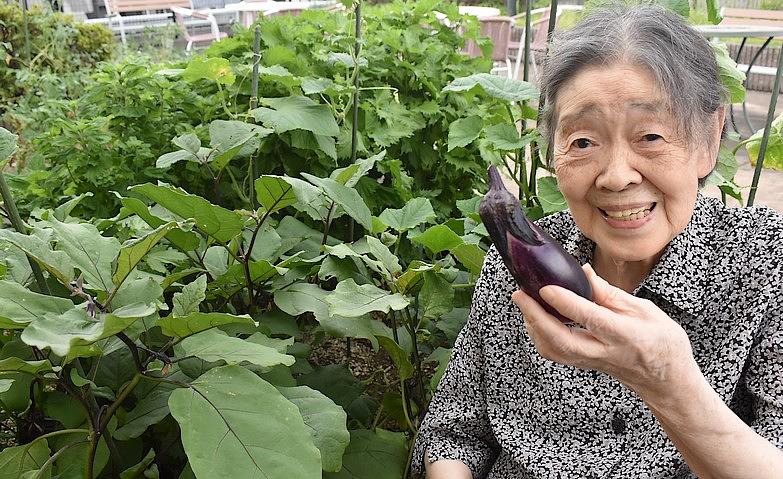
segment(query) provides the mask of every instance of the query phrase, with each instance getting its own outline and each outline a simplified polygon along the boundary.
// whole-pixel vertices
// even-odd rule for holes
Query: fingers
[[[598,304],[618,313],[630,313],[634,308],[634,302],[637,298],[623,290],[610,284],[596,273],[589,263],[585,263],[582,267],[589,282],[593,293],[593,301]]]
[[[586,299],[567,289],[557,286],[550,285],[540,289],[539,293],[544,300],[566,318],[570,319],[584,327],[595,336],[602,339],[613,340],[619,338],[616,329],[616,325],[619,319],[617,315],[609,309]]]
[[[566,327],[562,322],[550,314],[535,300],[520,290],[512,294],[512,299],[522,311],[526,329],[540,355],[545,358],[562,363],[583,367],[590,367],[592,359],[603,357],[606,347],[588,331],[580,329]]]

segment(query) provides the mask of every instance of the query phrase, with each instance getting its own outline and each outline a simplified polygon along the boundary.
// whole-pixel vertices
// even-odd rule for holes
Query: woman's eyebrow
[[[633,101],[628,104],[628,108],[631,110],[640,110],[645,112],[656,113],[660,113],[666,110],[666,106],[664,102],[658,101],[651,102],[641,101]]]
[[[591,103],[572,113],[568,113],[558,120],[558,128],[561,130],[582,119],[589,116],[597,117],[602,115],[602,111],[600,107],[593,103]]]

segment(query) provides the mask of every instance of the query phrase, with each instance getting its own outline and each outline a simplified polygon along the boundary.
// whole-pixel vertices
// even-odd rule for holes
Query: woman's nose
[[[633,162],[633,154],[623,148],[615,148],[608,152],[608,156],[604,159],[601,171],[595,181],[596,187],[612,191],[621,191],[633,184],[640,184],[642,180],[642,176],[636,168]]]

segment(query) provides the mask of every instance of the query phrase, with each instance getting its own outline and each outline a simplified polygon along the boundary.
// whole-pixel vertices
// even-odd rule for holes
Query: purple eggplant
[[[557,285],[566,288],[587,299],[592,301],[592,290],[588,280],[581,267],[574,257],[567,253],[557,241],[525,216],[519,202],[505,187],[496,166],[490,166],[488,171],[490,189],[480,203],[479,213],[492,241],[501,255],[503,261],[522,290],[541,304],[545,309],[563,322],[568,321],[540,297],[539,289],[547,285]]]

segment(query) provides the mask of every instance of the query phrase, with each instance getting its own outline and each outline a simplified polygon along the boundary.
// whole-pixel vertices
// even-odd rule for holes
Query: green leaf
[[[381,346],[386,350],[397,367],[401,380],[405,380],[412,377],[414,368],[408,357],[407,353],[392,339],[384,336],[378,336],[378,340]]]
[[[290,185],[297,201],[292,204],[297,210],[305,212],[312,218],[317,221],[322,221],[326,218],[328,210],[324,205],[328,200],[327,198],[319,188],[301,179],[282,176],[265,175],[265,177],[272,178],[278,178]]]
[[[155,164],[156,168],[167,168],[181,161],[201,162],[200,161],[199,157],[188,151],[184,150],[179,150],[167,153],[162,155],[157,159]]]
[[[334,315],[328,315],[324,318],[319,318],[319,323],[325,332],[332,337],[343,338],[349,337],[352,338],[363,338],[369,340],[375,352],[379,347],[373,326],[373,320],[369,314],[356,317],[346,317]]]
[[[469,117],[456,120],[449,125],[448,140],[448,152],[458,147],[465,147],[474,141],[480,135],[483,125],[483,120],[478,116],[474,115]]]
[[[210,80],[225,85],[232,85],[236,78],[231,68],[230,62],[225,59],[217,57],[212,58],[196,57],[189,62],[186,68],[181,74],[182,78],[188,82],[194,82],[201,79]]]
[[[210,370],[193,382],[190,388],[173,391],[169,400],[170,412],[180,425],[183,446],[196,477],[216,479],[235,479],[239,477],[253,477],[273,479],[320,479],[322,473],[320,455],[296,406],[289,401],[274,387],[248,370],[235,366],[225,366]]]
[[[326,78],[302,78],[301,89],[302,87],[302,92],[306,95],[321,93],[334,86],[334,82],[330,79]]]
[[[365,159],[360,159],[348,167],[336,169],[330,174],[330,178],[347,187],[354,187],[362,177],[364,177],[374,166],[377,161],[381,161],[386,155],[386,150],[380,151],[380,153]]]
[[[155,457],[155,453],[154,449],[151,449],[140,462],[124,471],[120,475],[120,479],[131,479],[148,478],[147,471],[154,471],[155,476],[157,479],[157,465],[153,463]]]
[[[437,225],[429,228],[419,235],[408,237],[415,243],[420,244],[426,247],[434,254],[455,248],[465,242],[458,235],[446,225]]]
[[[431,319],[435,319],[449,312],[454,306],[454,290],[451,284],[440,274],[433,271],[425,271],[423,274],[424,282],[419,295],[419,314],[424,318]]]
[[[714,24],[718,24],[722,21],[722,17],[720,14],[720,4],[719,0],[706,0],[706,4],[708,17],[708,21]]]
[[[201,275],[194,281],[184,286],[182,291],[173,295],[172,304],[173,302],[172,316],[177,317],[187,316],[191,313],[198,313],[200,304],[206,297],[206,293],[207,279],[206,275]]]
[[[0,393],[4,393],[10,390],[10,389],[13,385],[15,380],[13,379],[0,379]]]
[[[134,393],[139,393],[140,398],[125,417],[124,422],[112,435],[115,439],[122,441],[138,437],[146,431],[149,427],[162,421],[169,413],[168,401],[171,393],[180,387],[172,383],[152,380],[142,377],[142,381]],[[167,379],[179,381],[188,381],[187,376],[180,371],[170,374]]]
[[[430,384],[431,390],[435,391],[440,380],[445,372],[446,368],[451,357],[452,349],[448,349],[441,347],[439,347],[426,358],[425,362],[438,362],[438,366],[435,373],[431,379]]]
[[[350,440],[350,435],[346,427],[347,416],[343,408],[337,405],[330,399],[318,391],[305,386],[296,387],[281,387],[277,389],[298,408],[304,422],[309,429],[313,442],[320,452],[322,468],[325,471],[335,472],[340,470],[342,463],[342,456]]]
[[[14,153],[17,149],[17,136],[4,128],[0,127],[0,172],[4,167],[7,161]]]
[[[130,190],[140,194],[156,202],[173,213],[185,219],[193,219],[197,228],[222,243],[227,243],[241,232],[243,225],[242,217],[237,213],[212,204],[200,197],[169,186],[157,186],[148,183],[131,187]]]
[[[48,360],[30,361],[26,361],[17,357],[11,357],[0,360],[0,372],[4,373],[19,372],[34,375],[52,371],[52,365]]]
[[[52,217],[43,224],[45,224],[54,230],[58,245],[57,248],[67,254],[75,267],[80,270],[88,284],[95,288],[99,288],[104,291],[109,291],[113,288],[112,271],[112,264],[120,252],[120,243],[115,237],[103,237],[94,225],[86,223],[63,223]]]
[[[46,439],[44,439],[35,441],[31,444],[9,447],[5,447],[0,453],[0,479],[20,479],[23,475],[26,472],[39,470],[49,458],[50,454]]]
[[[290,96],[279,98],[260,98],[258,102],[272,108],[257,108],[249,112],[256,120],[280,133],[297,129],[310,131],[316,134],[336,137],[340,131],[329,106],[317,103],[307,97],[301,96]]]
[[[337,404],[347,409],[351,403],[361,396],[363,389],[363,385],[344,365],[334,364],[319,367],[308,373],[301,376],[298,380],[299,384],[308,386],[321,392],[331,399]]]
[[[319,178],[313,175],[306,173],[302,173],[302,176],[312,183],[322,188],[329,198],[344,209],[346,213],[354,219],[368,231],[372,230],[372,214],[362,198],[356,190],[345,186],[329,178]]]
[[[161,327],[162,333],[167,336],[183,338],[216,327],[229,324],[247,324],[251,325],[255,322],[248,316],[237,316],[226,313],[220,313],[216,312],[210,313],[192,312],[184,316],[178,317],[172,315],[159,319],[156,324]]]
[[[428,198],[417,197],[410,200],[400,209],[386,209],[380,214],[379,219],[386,225],[399,232],[403,232],[425,223],[433,222],[437,217]]]
[[[763,161],[763,167],[779,170],[783,170],[783,114],[773,120]],[[764,133],[764,129],[759,130],[750,137],[745,145],[751,165],[755,166],[757,160],[760,152],[760,148]]]
[[[329,306],[326,302],[326,297],[329,293],[315,284],[303,283],[296,283],[283,290],[277,290],[274,294],[274,302],[282,311],[292,316],[297,316],[305,312],[313,312],[317,320],[329,317]]]
[[[472,274],[478,275],[480,272],[484,261],[485,253],[478,245],[474,244],[465,243],[452,248],[450,251],[458,261],[464,265]]]
[[[537,179],[538,191],[538,197],[545,215],[567,209],[568,206],[564,198],[557,185],[556,177],[541,177]]]
[[[21,338],[26,344],[43,349],[49,347],[55,355],[66,356],[72,347],[87,345],[121,332],[136,321],[156,312],[156,308],[141,303],[121,308],[111,313],[102,315],[98,318],[91,318],[83,308],[77,307],[62,314],[48,314],[30,324],[22,333]]]
[[[744,85],[746,77],[745,73],[738,69],[736,62],[731,57],[725,44],[721,43],[710,42],[714,52],[718,65],[721,82],[729,94],[728,103],[740,103],[744,101],[746,92]]]
[[[500,123],[489,127],[485,129],[485,137],[495,149],[502,150],[517,150],[523,148],[534,139],[534,135],[527,135],[520,137],[519,133],[514,125],[504,123]]]
[[[148,208],[140,199],[122,197],[120,200],[123,206],[146,222],[151,228],[158,228],[168,222],[150,213]],[[199,238],[196,233],[176,228],[169,231],[166,235],[166,239],[182,250],[187,251],[195,250],[199,245]]]
[[[326,297],[326,301],[329,306],[329,314],[347,317],[355,317],[370,313],[372,311],[381,311],[387,313],[391,310],[402,310],[410,303],[406,298],[398,293],[392,294],[371,284],[358,285],[350,278],[339,283],[333,292]]]
[[[291,185],[284,178],[273,176],[264,175],[255,181],[255,188],[257,200],[266,211],[272,213],[280,210],[296,203],[297,197]]]
[[[0,281],[0,329],[22,329],[31,322],[49,313],[56,314],[61,314],[73,308],[73,303],[68,299],[34,293],[16,282]]]
[[[485,73],[480,73],[465,77],[457,78],[442,89],[446,92],[453,91],[457,92],[470,90],[477,87],[490,96],[502,100],[520,102],[539,98],[539,92],[532,84],[527,82]]]
[[[391,275],[395,275],[402,270],[397,257],[390,251],[388,247],[377,238],[368,235],[354,243],[353,247],[354,251],[363,255],[370,254],[374,256],[377,260],[381,262],[384,267]]]
[[[404,476],[407,456],[406,438],[404,433],[386,431],[377,427],[374,431],[368,430],[350,430],[350,441],[343,458],[343,468],[337,473],[324,473],[324,479],[398,479]]]
[[[49,242],[36,235],[24,235],[8,229],[0,229],[0,241],[5,241],[20,249],[55,277],[61,284],[69,284],[74,277],[73,264],[71,259],[65,252],[59,251],[53,251]]]
[[[117,260],[117,268],[113,276],[112,280],[115,287],[119,287],[138,264],[167,233],[178,226],[176,222],[169,222],[159,227],[140,238],[128,241],[122,245]]]
[[[185,356],[193,356],[211,362],[223,360],[230,364],[237,364],[248,362],[263,367],[270,367],[280,364],[291,366],[295,361],[295,357],[279,353],[273,348],[250,342],[237,338],[227,336],[213,329],[209,329],[185,338],[180,344]]]
[[[201,147],[201,142],[197,135],[193,133],[190,133],[177,137],[172,140],[172,143],[176,146],[193,154],[193,155],[197,155]]]
[[[221,171],[234,157],[241,158],[250,156],[258,149],[261,143],[261,139],[271,134],[274,130],[263,128],[254,124],[232,120],[215,120],[209,125],[210,139],[210,145],[218,153],[211,158],[216,170]]]
[[[724,146],[721,146],[719,150],[719,154],[716,167],[710,175],[706,179],[706,184],[719,186],[729,183],[734,177],[738,171],[739,165],[735,156],[732,151]]]

